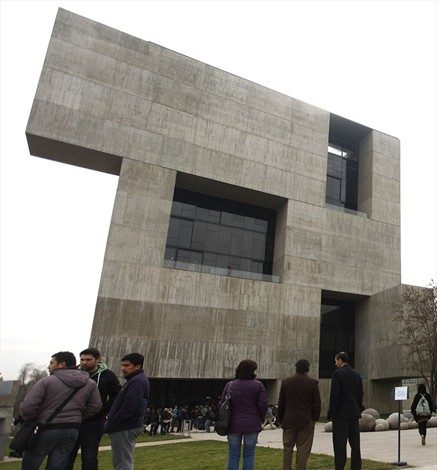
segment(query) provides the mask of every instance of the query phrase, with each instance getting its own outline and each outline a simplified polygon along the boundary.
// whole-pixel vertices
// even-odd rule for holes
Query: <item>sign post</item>
[[[401,402],[408,399],[408,386],[403,386],[399,387],[394,387],[394,400],[398,402],[398,460],[391,464],[399,467],[408,465],[406,461],[400,461],[400,453],[401,439],[400,441],[401,433]]]

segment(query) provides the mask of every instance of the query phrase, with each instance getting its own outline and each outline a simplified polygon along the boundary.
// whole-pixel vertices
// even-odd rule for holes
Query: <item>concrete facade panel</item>
[[[149,376],[158,378],[231,378],[239,361],[250,356],[259,362],[259,377],[274,380],[273,390],[299,357],[308,357],[314,373],[318,369],[321,291],[372,297],[357,302],[356,350],[357,366],[366,378],[368,391],[378,404],[397,373],[402,375],[397,348],[390,345],[390,316],[385,311],[400,280],[399,140],[373,130],[359,140],[358,211],[367,215],[332,210],[326,205],[327,159],[332,114],[191,58],[60,9],[58,14],[27,127],[30,153],[72,164],[120,174],[90,343],[100,348],[113,366],[124,353],[137,350],[145,353]],[[276,209],[276,224],[273,274],[280,276],[280,284],[162,267],[175,184],[189,190],[204,187],[207,194]],[[379,387],[373,380],[387,380]]]

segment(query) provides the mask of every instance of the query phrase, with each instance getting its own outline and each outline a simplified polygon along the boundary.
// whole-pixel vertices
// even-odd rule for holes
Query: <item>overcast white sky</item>
[[[193,2],[181,1],[109,1],[1,1],[1,370],[6,378],[14,378],[23,362],[47,363],[51,354],[60,350],[70,350],[76,353],[88,345],[110,219],[117,183],[117,177],[29,156],[25,129],[58,7],[62,7],[127,33],[156,43],[401,139],[402,283],[424,285],[436,277],[436,103],[437,20],[436,1],[250,1]]]

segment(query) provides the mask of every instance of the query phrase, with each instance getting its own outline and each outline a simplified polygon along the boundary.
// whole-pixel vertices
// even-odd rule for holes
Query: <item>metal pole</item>
[[[404,461],[401,461],[400,458],[401,437],[401,400],[398,400],[398,455],[397,462],[393,462],[392,465],[401,467],[402,466],[406,466],[408,462]]]

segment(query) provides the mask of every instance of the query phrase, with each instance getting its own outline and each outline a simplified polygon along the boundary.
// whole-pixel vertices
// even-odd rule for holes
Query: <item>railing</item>
[[[198,263],[188,263],[164,259],[163,263],[163,267],[197,272],[222,276],[241,278],[261,281],[268,282],[279,283],[280,279],[279,276],[262,274],[251,272],[242,271],[197,264]]]
[[[366,218],[368,217],[367,213],[357,211],[340,206],[333,204],[325,203],[325,207],[329,209],[351,214],[357,216],[361,217]]]

